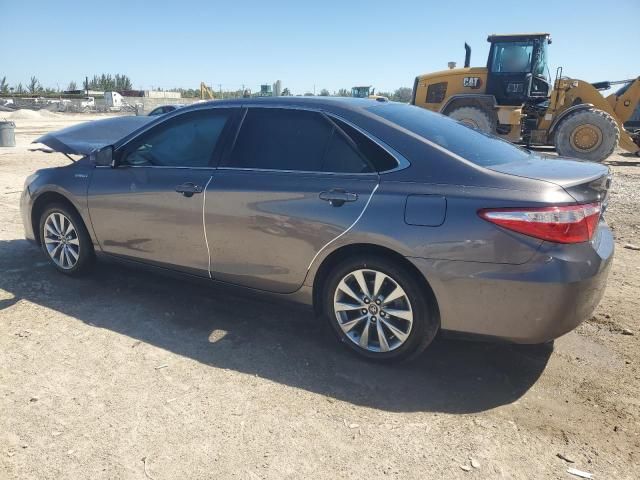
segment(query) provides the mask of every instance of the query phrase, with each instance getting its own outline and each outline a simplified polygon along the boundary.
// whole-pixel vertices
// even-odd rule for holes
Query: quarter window
[[[347,123],[334,117],[331,117],[338,127],[352,140],[362,156],[367,159],[368,163],[372,165],[377,172],[382,172],[394,169],[398,166],[397,160],[390,154],[358,130]]]
[[[229,113],[225,111],[216,111],[210,110],[184,114],[162,123],[127,148],[122,163],[126,165],[137,166],[203,167],[209,166],[217,143],[229,118]]]
[[[323,171],[339,173],[367,173],[372,171],[370,166],[344,135],[338,128],[335,128],[331,137],[325,156],[323,167]]]

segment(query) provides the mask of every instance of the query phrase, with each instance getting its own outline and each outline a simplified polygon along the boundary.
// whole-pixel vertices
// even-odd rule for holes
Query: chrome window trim
[[[326,175],[335,176],[353,176],[375,178],[379,176],[378,172],[351,173],[343,172],[308,171],[304,170],[294,170],[272,169],[251,168],[241,167],[218,167],[217,170],[247,172],[270,173],[302,174]]]
[[[176,166],[170,166],[162,165],[164,166],[156,165],[117,165],[113,167],[109,165],[95,165],[94,168],[102,168],[123,169],[136,168],[159,169],[177,169],[200,170],[216,170],[216,167],[211,166],[203,167]]]
[[[393,169],[381,171],[361,173],[352,173],[347,175],[384,175],[408,168],[412,164],[409,160],[395,149],[349,120],[336,113],[327,111],[322,108],[315,108],[297,105],[275,104],[258,104],[248,101],[235,105],[220,105],[204,104],[181,108],[160,116],[158,121],[152,122],[141,129],[136,136],[129,139],[126,142],[113,147],[118,150],[125,148],[128,144],[158,125],[173,118],[195,112],[220,109],[245,109],[244,113],[234,137],[232,148],[234,147],[244,119],[249,108],[263,108],[307,111],[326,115],[330,118],[335,118],[349,125],[385,151],[395,159],[398,165]],[[127,168],[180,168],[203,169],[225,169],[284,172],[339,174],[346,175],[342,172],[323,172],[296,170],[252,169],[229,167],[218,167],[210,166],[206,167],[136,166],[127,166]],[[456,158],[463,159],[452,152],[420,136],[419,138],[428,144]],[[403,129],[408,132],[416,136],[413,132]]]
[[[412,164],[401,154],[381,140],[361,128],[350,121],[337,114],[321,109],[295,105],[281,105],[251,104],[250,102],[239,107],[233,107],[246,109],[237,130],[232,145],[232,151],[235,146],[236,141],[249,108],[263,108],[306,111],[325,115],[330,118],[334,118],[347,124],[362,134],[368,139],[384,150],[396,160],[397,164],[395,168],[389,170],[359,173],[331,172],[326,172],[295,170],[266,169],[234,167],[218,167],[218,169],[228,169],[261,171],[313,173],[317,173],[349,175],[380,175],[395,172],[409,167]]]

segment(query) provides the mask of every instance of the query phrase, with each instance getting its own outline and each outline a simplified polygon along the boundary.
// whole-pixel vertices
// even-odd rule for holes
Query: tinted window
[[[322,171],[342,173],[364,173],[373,171],[369,165],[338,129],[334,129],[331,139],[327,148]]]
[[[203,111],[181,115],[161,124],[128,147],[123,163],[131,165],[202,167],[208,166],[213,154],[214,149],[230,114],[225,111]]]
[[[493,56],[491,66],[491,72],[514,73],[530,72],[533,48],[532,42],[502,42],[493,44]]]
[[[282,170],[321,171],[323,158],[332,132],[332,126],[321,114],[302,110],[255,108],[248,111],[243,122],[234,148],[229,159],[224,165],[239,168],[253,168]]]
[[[426,103],[441,103],[446,97],[446,93],[448,85],[448,82],[442,82],[438,83],[432,84],[428,86],[426,98]]]
[[[387,103],[366,108],[371,112],[400,126],[478,165],[486,166],[524,160],[530,156],[529,152],[493,136],[482,133],[465,126],[452,119],[433,113],[419,107],[399,104]]]
[[[372,164],[376,171],[381,172],[387,171],[396,168],[398,165],[397,160],[390,154],[355,128],[344,122],[332,116],[332,119],[352,140],[362,155]]]

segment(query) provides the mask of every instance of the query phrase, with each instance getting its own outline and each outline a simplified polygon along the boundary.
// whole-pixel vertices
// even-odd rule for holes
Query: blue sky
[[[549,31],[553,37],[549,58],[552,68],[562,65],[566,75],[590,81],[625,79],[640,75],[638,45],[640,41],[640,0],[596,0],[531,1],[528,9],[523,1],[440,1],[352,2],[328,0],[323,2],[283,1],[167,1],[141,2],[131,1],[81,2],[32,0],[27,4],[13,0],[0,0],[0,77],[6,75],[9,84],[25,83],[35,74],[44,86],[65,88],[72,79],[80,85],[84,76],[107,72],[128,74],[136,88],[197,87],[201,81],[228,89],[240,88],[244,84],[255,91],[261,83],[271,83],[279,79],[296,94],[325,88],[331,91],[359,84],[370,84],[385,92],[401,86],[411,87],[416,74],[445,69],[448,61],[463,63],[465,40],[473,46],[472,66],[484,66],[488,50],[487,33]]]

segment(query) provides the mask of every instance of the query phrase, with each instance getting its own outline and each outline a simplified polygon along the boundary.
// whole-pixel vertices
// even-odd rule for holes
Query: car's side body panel
[[[581,170],[578,165],[561,164],[553,171],[536,158],[532,164],[485,168],[461,158],[425,138],[374,115],[357,101],[289,99],[249,100],[204,104],[174,111],[126,136],[115,144],[116,152],[160,123],[189,112],[221,108],[241,109],[255,105],[304,109],[326,113],[356,125],[406,159],[401,168],[379,174],[339,174],[216,168],[216,154],[207,168],[95,168],[85,160],[65,168],[44,170],[29,186],[21,200],[27,237],[35,237],[30,229],[33,204],[42,193],[57,192],[69,200],[80,213],[99,249],[111,256],[257,290],[311,304],[319,269],[334,252],[353,245],[371,245],[387,249],[413,265],[436,296],[442,329],[498,337],[525,343],[549,340],[571,329],[592,311],[602,295],[614,248],[610,231],[603,222],[592,241],[576,245],[552,244],[501,228],[478,217],[478,209],[574,204],[578,201],[604,200],[609,184],[598,167]],[[354,200],[335,207],[320,197],[333,189],[353,195]],[[186,198],[175,191],[176,185],[187,182],[203,186],[202,192]],[[228,130],[223,136],[222,159],[237,136]],[[242,116],[237,114],[231,124],[236,129]]]
[[[409,259],[428,280],[437,298],[441,320],[441,327],[445,330],[499,338],[518,343],[540,343],[554,339],[571,330],[587,318],[596,307],[603,295],[614,249],[613,235],[605,223],[601,223],[598,233],[591,242],[575,245],[565,245],[545,243],[529,262],[519,265],[446,261],[418,258]]]
[[[206,193],[205,220],[208,239],[211,251],[211,270],[213,279],[280,293],[290,293],[300,288],[313,259],[324,247],[346,231],[362,213],[378,181],[378,175],[337,175],[314,173],[219,169],[214,175]],[[353,199],[337,207],[320,198],[321,194],[340,189],[354,195]]]

